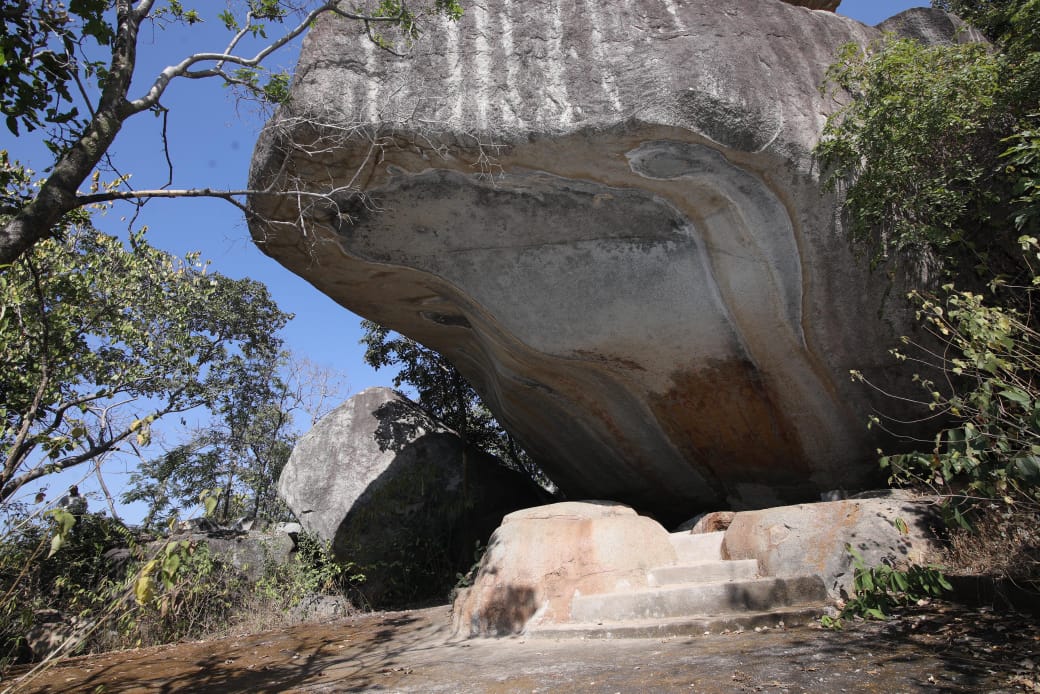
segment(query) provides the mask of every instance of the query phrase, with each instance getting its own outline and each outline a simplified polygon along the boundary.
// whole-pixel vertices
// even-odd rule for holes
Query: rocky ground
[[[446,607],[404,612],[371,614],[324,624],[305,624],[286,630],[69,659],[26,681],[16,681],[25,671],[14,673],[2,683],[24,692],[603,692],[905,692],[928,691],[965,692],[1040,691],[1040,629],[1032,616],[942,605],[915,608],[886,623],[860,623],[837,632],[816,627],[645,640],[550,640],[518,638],[450,642]]]

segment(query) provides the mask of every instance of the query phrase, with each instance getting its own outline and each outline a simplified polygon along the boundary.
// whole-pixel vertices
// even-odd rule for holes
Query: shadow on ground
[[[598,640],[513,638],[450,642],[447,607],[368,615],[329,623],[302,625],[281,631],[71,659],[51,668],[31,682],[16,683],[16,691],[55,692],[394,692],[886,692],[938,691],[957,692],[1040,691],[1037,667],[1040,632],[1033,617],[952,606],[931,606],[910,611],[889,622],[858,624],[843,631],[803,628],[660,639]]]

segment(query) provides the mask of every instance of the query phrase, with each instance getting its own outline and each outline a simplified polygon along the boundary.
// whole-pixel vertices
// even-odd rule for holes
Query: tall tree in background
[[[151,460],[145,461],[131,477],[129,487],[122,497],[124,504],[143,500],[150,508],[143,524],[148,527],[160,524],[197,504],[200,490],[220,489],[216,515],[218,521],[225,522],[241,516],[272,521],[286,520],[286,510],[275,494],[274,486],[299,436],[307,430],[337,402],[342,392],[342,379],[336,372],[283,352],[260,363],[240,362],[229,380],[229,388],[217,398],[211,423],[192,434],[188,441]]]
[[[233,280],[208,270],[196,254],[179,259],[152,247],[141,232],[132,235],[128,245],[94,229],[85,211],[64,217],[60,237],[39,242],[0,277],[0,502],[34,480],[96,459],[117,448],[148,444],[152,423],[165,416],[203,406],[216,407],[234,383],[265,376],[256,366],[274,359],[282,346],[276,334],[290,317],[277,308],[263,285],[251,280]],[[9,180],[30,181],[0,157]]]
[[[364,360],[375,369],[396,365],[399,370],[393,381],[395,387],[409,386],[415,389],[418,396],[418,404],[434,417],[458,433],[466,442],[497,457],[511,467],[526,474],[543,487],[551,488],[551,482],[486,407],[477,393],[448,360],[438,353],[410,339],[369,320],[362,320],[364,335],[361,342],[366,348]]]
[[[152,190],[133,190],[121,174],[119,187],[87,193],[79,192],[99,166],[110,166],[109,153],[127,119],[147,112],[166,118],[169,112],[161,100],[172,81],[217,78],[270,102],[279,103],[287,97],[288,75],[263,76],[260,71],[266,58],[304,33],[320,15],[331,13],[358,21],[366,28],[368,38],[389,51],[418,37],[422,12],[427,9],[456,18],[462,14],[456,0],[435,0],[412,9],[399,0],[377,0],[366,9],[340,1],[246,0],[218,8],[209,2],[203,11],[187,8],[182,0],[18,0],[3,2],[0,17],[0,107],[7,129],[18,136],[39,131],[53,155],[41,187],[24,196],[5,196],[0,205],[7,218],[0,227],[0,267],[11,263],[36,243],[57,233],[66,215],[89,204],[123,199],[141,201],[156,197],[218,197],[244,208],[241,198],[251,191],[215,191],[205,187],[173,191],[162,185]],[[228,30],[228,43],[188,54],[149,79],[139,94],[131,94],[132,85],[147,78],[138,73],[138,46],[141,29],[149,24],[160,29],[172,22],[192,26],[205,20],[218,22]],[[275,25],[286,30],[279,38],[255,45]]]

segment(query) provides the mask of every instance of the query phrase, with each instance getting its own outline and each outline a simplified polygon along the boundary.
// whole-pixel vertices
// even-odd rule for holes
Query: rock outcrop
[[[821,614],[830,602],[824,583],[815,568],[804,563],[801,574],[793,560],[783,576],[765,572],[755,558],[727,559],[722,552],[725,532],[668,533],[661,525],[623,505],[607,502],[564,502],[508,514],[492,538],[471,586],[460,592],[453,606],[453,631],[459,637],[523,634],[551,637],[601,637],[699,634],[710,631],[802,623]]]
[[[453,611],[455,632],[461,636],[480,635],[499,636],[523,632],[536,616],[539,623],[557,624],[571,622],[572,602],[576,595],[603,594],[619,588],[645,588],[648,584],[647,571],[657,566],[675,564],[677,557],[666,530],[653,520],[639,515],[629,507],[609,502],[563,502],[516,512],[508,515],[495,533],[481,562],[473,586],[459,595]]]
[[[380,51],[350,22],[327,16],[307,36],[288,103],[271,121],[256,148],[252,186],[302,195],[253,197],[250,225],[261,248],[346,307],[410,336],[446,355],[474,385],[497,416],[569,497],[619,499],[673,524],[712,507],[752,508],[815,499],[822,490],[862,488],[873,480],[875,442],[864,428],[872,397],[847,377],[852,368],[890,387],[888,350],[913,324],[888,276],[870,273],[842,233],[836,196],[823,190],[811,152],[836,101],[818,89],[842,44],[875,40],[880,32],[829,12],[810,12],[779,0],[692,2],[637,0],[621,3],[494,0],[470,6],[460,24],[431,28],[406,61]],[[941,30],[949,18],[931,9],[921,15]]]
[[[446,596],[460,571],[464,573],[472,565],[475,542],[485,543],[507,512],[545,502],[537,487],[524,476],[506,468],[496,458],[464,446],[462,439],[406,398],[387,388],[369,388],[354,396],[323,418],[297,443],[279,479],[278,491],[305,529],[332,543],[335,558],[351,562],[367,578],[359,588],[373,606],[385,606],[425,598]]]
[[[845,549],[848,544],[861,556],[865,565],[871,567],[886,563],[901,569],[911,564],[924,565],[936,556],[938,546],[934,529],[940,525],[936,516],[934,501],[895,497],[847,500],[782,507],[736,513],[725,533],[721,555],[730,560],[755,559],[763,572],[780,577],[796,576],[812,573],[822,578],[830,595],[835,598],[847,598],[853,594],[854,569],[852,555]]]

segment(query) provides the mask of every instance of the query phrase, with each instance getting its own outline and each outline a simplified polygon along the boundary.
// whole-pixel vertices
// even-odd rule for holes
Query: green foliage
[[[297,550],[286,561],[265,560],[263,575],[254,583],[214,554],[206,543],[172,538],[139,542],[137,536],[118,523],[97,515],[86,514],[75,523],[59,553],[45,557],[53,522],[41,519],[23,521],[0,538],[0,674],[10,665],[27,657],[24,636],[41,610],[60,613],[86,627],[82,633],[83,649],[89,652],[159,644],[223,634],[239,625],[266,628],[298,620],[298,607],[306,598],[317,595],[344,595],[365,580],[352,565],[335,563],[326,544],[306,535],[300,537]],[[111,554],[116,550],[123,553],[124,562],[114,561]]]
[[[999,57],[978,44],[925,46],[911,40],[885,40],[865,51],[853,44],[846,46],[828,75],[830,89],[851,94],[852,100],[829,119],[816,152],[828,172],[828,185],[845,188],[851,237],[870,246],[873,262],[880,262],[894,254],[935,254],[947,267],[980,262],[1000,238],[999,230],[1005,222],[998,203],[1008,196],[1009,185],[1000,162],[1001,141],[1012,133],[1015,120],[1002,96],[1003,68]]]
[[[867,568],[860,553],[848,544],[846,548],[851,557],[854,569],[854,595],[846,602],[837,618],[824,616],[820,622],[827,627],[840,628],[845,620],[855,617],[883,620],[888,618],[894,609],[914,604],[923,599],[937,598],[953,588],[938,567],[913,565],[904,570],[896,569],[889,563]]]
[[[351,562],[341,563],[335,560],[330,549],[330,543],[322,541],[314,535],[302,533],[297,538],[296,550],[287,562],[266,561],[264,575],[255,585],[255,592],[266,600],[278,605],[285,611],[299,606],[305,598],[318,595],[343,595],[356,590],[357,586],[364,583],[366,576]]]
[[[23,2],[4,3],[0,16],[0,112],[4,115],[6,127],[17,137],[23,125],[28,132],[47,125],[62,125],[76,122],[80,114],[73,95],[78,72],[88,66],[77,60],[77,54],[113,44],[114,32],[105,15],[111,3],[106,0],[78,0],[70,3],[48,2]]]
[[[881,465],[890,470],[892,483],[926,485],[945,492],[957,488],[954,496],[962,498],[949,507],[950,519],[962,527],[967,522],[964,515],[974,499],[996,499],[1005,504],[1040,505],[1040,384],[1036,381],[1040,362],[1040,333],[1031,327],[1028,314],[988,301],[980,294],[955,290],[952,285],[945,286],[942,300],[915,293],[910,296],[919,306],[918,315],[942,349],[927,349],[906,340],[909,350],[893,352],[901,360],[913,359],[922,370],[914,379],[923,391],[922,404],[949,424],[935,436],[931,451],[883,456]],[[1021,237],[1025,264],[1040,263],[1040,246],[1034,237]],[[1019,296],[1031,297],[1040,285],[1038,276],[1030,286],[1014,289]],[[999,283],[992,289],[1001,297]]]
[[[264,286],[251,280],[233,280],[207,270],[196,254],[179,259],[150,246],[141,232],[131,236],[129,248],[116,238],[95,231],[85,219],[68,227],[63,238],[43,241],[0,277],[0,444],[3,454],[0,470],[0,499],[9,498],[20,486],[51,473],[70,468],[125,445],[147,445],[153,424],[165,415],[216,403],[231,378],[278,352],[280,341],[274,334],[289,318],[276,307]]]
[[[1040,233],[1040,129],[1036,128],[1040,114],[1034,114],[1026,121],[1032,126],[1016,133],[1005,141],[1011,146],[1002,154],[1007,162],[1007,172],[1012,183],[1016,213],[1013,220],[1017,231],[1035,234]]]
[[[126,585],[121,571],[104,556],[107,551],[126,542],[131,535],[122,524],[89,513],[79,517],[73,522],[59,514],[55,522],[48,518],[28,518],[9,528],[0,539],[0,670],[25,656],[24,636],[35,620],[33,615],[40,610],[59,610],[84,622],[118,602],[118,590]],[[56,533],[64,533],[64,539],[58,552],[47,554]]]
[[[887,39],[865,51],[847,46],[829,73],[830,86],[853,97],[828,123],[818,153],[830,172],[830,184],[846,187],[846,211],[854,238],[869,243],[876,261],[897,254],[937,259],[948,280],[937,293],[926,287],[909,295],[929,336],[923,339],[904,338],[905,348],[894,352],[897,359],[915,365],[921,405],[940,429],[929,449],[882,457],[894,483],[927,485],[947,496],[950,522],[965,526],[972,509],[985,499],[1034,508],[1040,499],[1040,392],[1036,380],[1040,346],[1034,297],[1039,285],[1036,232],[1040,217],[1040,142],[1036,121],[1040,115],[1040,3],[1036,0],[951,0],[934,3],[964,16],[994,41],[996,46],[966,45],[923,46],[912,41]],[[886,426],[889,421],[876,415],[872,424]]]
[[[461,435],[467,442],[497,457],[515,469],[524,473],[543,486],[551,484],[543,473],[485,406],[477,393],[445,357],[419,343],[368,320],[363,320],[362,325],[365,332],[361,342],[366,348],[364,360],[376,370],[388,366],[398,366],[399,370],[393,381],[395,387],[412,386],[418,394],[418,404],[434,417]]]
[[[475,543],[473,555],[473,562],[469,569],[464,573],[460,572],[456,574],[456,583],[452,598],[453,603],[455,595],[459,590],[472,586],[481,562],[488,547],[477,540]]]
[[[933,5],[941,9],[954,13],[981,31],[989,39],[998,45],[1002,51],[1017,59],[1040,50],[1040,4],[1035,0],[934,0]]]
[[[45,513],[48,518],[54,521],[55,527],[55,531],[50,544],[50,548],[47,557],[48,559],[58,552],[65,543],[76,522],[75,516],[64,509],[60,508],[55,508]]]
[[[362,12],[372,19],[365,22],[369,37],[379,47],[394,53],[411,47],[421,34],[421,18],[424,8],[413,9],[402,0],[379,0],[378,4]],[[443,14],[452,21],[457,21],[463,14],[462,5],[456,0],[435,0],[431,8],[436,13]],[[373,30],[372,24],[379,24],[393,30],[393,35]]]

